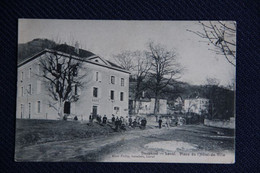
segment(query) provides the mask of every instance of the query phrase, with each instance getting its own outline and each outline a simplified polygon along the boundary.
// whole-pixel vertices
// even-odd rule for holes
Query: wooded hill
[[[24,60],[43,50],[47,48],[49,49],[55,47],[57,44],[53,41],[46,39],[38,39],[38,38],[26,43],[18,44],[18,64]]]
[[[210,103],[209,110],[209,114],[208,118],[213,119],[229,119],[230,117],[234,117],[234,103],[235,105],[234,98],[235,94],[234,91],[228,89],[221,86],[213,85],[192,85],[188,83],[179,81],[173,80],[170,85],[165,88],[160,95],[161,100],[162,99],[167,99],[167,102],[169,106],[173,106],[175,101],[178,97],[181,97],[183,101],[186,99],[190,98],[194,98],[198,97],[205,98],[209,99]],[[143,91],[145,91],[145,95],[144,93],[145,98],[153,98],[154,96],[154,92],[147,87],[148,88]],[[130,89],[129,87],[130,94],[130,98],[132,97],[135,86],[135,80],[131,78],[130,79]]]

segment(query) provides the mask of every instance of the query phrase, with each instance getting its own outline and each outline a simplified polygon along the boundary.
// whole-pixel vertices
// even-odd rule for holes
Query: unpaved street
[[[145,130],[138,129],[122,132],[118,132],[106,135],[74,140],[48,142],[40,144],[36,144],[19,148],[18,146],[16,149],[16,160],[19,161],[103,161],[107,162],[119,161],[123,162],[128,161],[155,162],[153,161],[170,162],[181,162],[181,159],[191,158],[191,153],[195,154],[193,158],[209,159],[210,158],[218,159],[223,158],[224,160],[226,155],[234,156],[234,131],[202,126],[204,125],[190,125],[188,126],[183,126],[159,129],[157,128],[149,128]]]

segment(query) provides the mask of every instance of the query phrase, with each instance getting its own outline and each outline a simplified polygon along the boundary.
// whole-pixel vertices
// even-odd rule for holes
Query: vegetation
[[[22,44],[18,44],[18,63],[22,62],[22,61],[27,59],[37,53],[47,48],[48,49],[55,47],[57,44],[53,41],[46,39],[35,39],[27,43]]]

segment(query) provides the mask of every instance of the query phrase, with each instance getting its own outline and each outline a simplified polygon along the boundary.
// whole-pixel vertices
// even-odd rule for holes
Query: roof
[[[106,60],[110,65],[115,67],[123,69],[123,68],[119,66],[114,63],[113,63],[110,61]]]
[[[49,51],[56,51],[70,55],[81,58],[87,62],[91,62],[90,59],[94,57],[98,57],[104,60],[103,58],[102,58],[89,51],[83,49],[79,49],[79,54],[75,52],[75,47],[67,45],[68,44],[63,44],[59,45],[50,49],[46,49],[40,52],[39,52],[31,57],[27,58],[23,61],[18,64],[18,67],[24,64],[25,64],[30,61],[43,54],[44,52]],[[125,69],[107,60],[105,60],[107,62],[108,66],[109,68],[109,66],[113,67],[117,69],[121,69],[122,71],[126,71]]]
[[[61,44],[57,46],[52,48],[52,50],[55,50],[69,54],[83,58],[85,58],[95,55],[95,54],[89,51],[87,51],[83,49],[79,49],[79,53],[78,55],[75,51],[75,47],[67,45],[68,44]]]

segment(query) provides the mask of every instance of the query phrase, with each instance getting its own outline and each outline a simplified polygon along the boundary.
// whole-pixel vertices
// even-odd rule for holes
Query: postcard
[[[235,163],[235,121],[236,25],[236,21],[169,21],[107,20],[68,20],[46,19],[19,19],[18,25],[17,96],[15,148],[15,161],[20,162],[142,162],[165,163],[207,163],[230,164]]]

